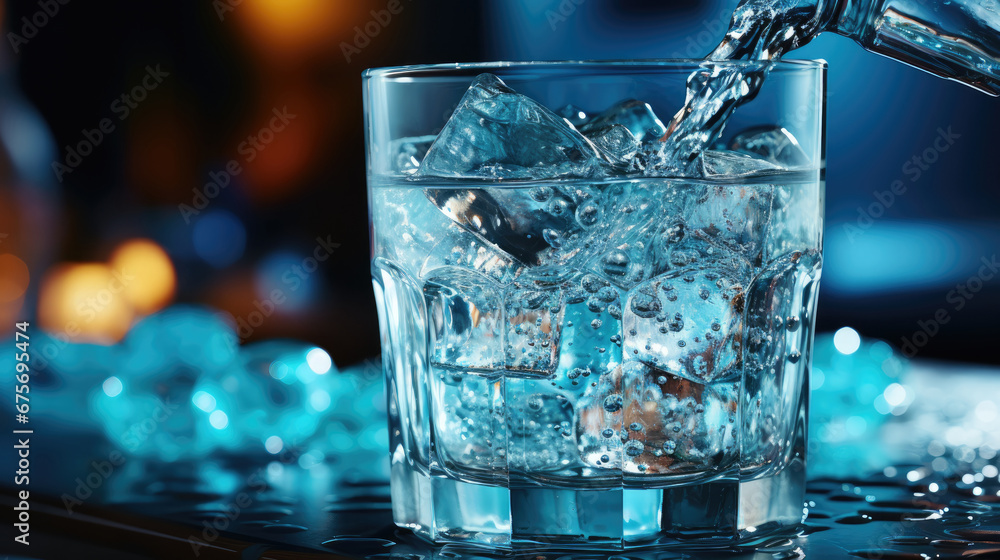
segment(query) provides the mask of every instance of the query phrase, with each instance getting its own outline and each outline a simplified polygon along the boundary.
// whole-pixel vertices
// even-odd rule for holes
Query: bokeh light
[[[283,52],[294,51],[324,43],[329,41],[331,30],[345,23],[344,18],[337,15],[350,3],[332,2],[325,0],[258,0],[253,2],[248,2],[235,10],[247,28],[248,35],[268,47]]]
[[[284,447],[282,439],[278,436],[271,436],[266,439],[265,444],[265,448],[268,452],[272,454],[276,454],[280,452]]]
[[[138,239],[123,243],[112,255],[110,262],[112,269],[132,279],[124,285],[122,296],[138,313],[147,314],[160,310],[172,300],[176,286],[176,277],[173,265],[169,257],[160,246],[150,240]]]
[[[121,294],[127,281],[120,273],[103,264],[89,263],[64,265],[51,269],[42,282],[38,317],[42,328],[77,343],[88,342],[107,344],[121,340],[129,328],[134,316],[132,308]]]
[[[209,419],[210,424],[215,428],[219,430],[225,429],[229,424],[229,420],[227,415],[223,411],[219,410],[215,410],[210,414]]]
[[[309,366],[312,371],[318,374],[324,374],[331,370],[332,364],[332,359],[326,351],[320,348],[314,348],[307,353],[306,359]]]
[[[852,328],[848,327],[844,327],[835,332],[833,341],[835,347],[841,354],[848,355],[855,353],[860,347],[861,341],[859,334]]]
[[[117,397],[123,390],[123,383],[117,376],[112,376],[103,381],[102,388],[105,394],[110,397]]]
[[[313,300],[317,291],[317,275],[305,273],[302,267],[304,261],[308,256],[286,251],[279,251],[269,255],[259,262],[256,268],[254,278],[254,285],[256,294],[259,299],[271,298],[276,290],[280,290],[284,302],[275,310],[279,313],[294,313],[305,310]]]
[[[224,268],[234,263],[241,258],[245,250],[246,238],[246,231],[241,221],[234,215],[228,211],[220,210],[207,213],[197,220],[193,227],[192,238],[196,254],[207,263],[216,268]]]
[[[22,297],[28,288],[30,277],[29,270],[26,263],[15,255],[9,253],[0,255],[0,303],[8,303],[16,300]]]

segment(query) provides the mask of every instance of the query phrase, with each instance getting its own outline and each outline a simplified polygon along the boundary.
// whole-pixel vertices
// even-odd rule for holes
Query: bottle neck
[[[823,9],[823,29],[848,37],[858,39],[863,33],[874,4],[878,0],[828,0]]]

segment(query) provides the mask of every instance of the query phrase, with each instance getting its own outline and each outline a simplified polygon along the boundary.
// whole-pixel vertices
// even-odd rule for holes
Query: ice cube
[[[729,149],[760,157],[783,168],[803,168],[811,166],[811,160],[794,136],[786,129],[780,126],[766,125],[747,129],[736,135],[729,143]]]
[[[740,383],[738,379],[722,382],[704,384],[684,377],[679,377],[640,362],[628,361],[622,367],[624,458],[623,469],[625,476],[636,475],[638,481],[651,474],[678,474],[709,473],[731,466],[739,456],[736,437]]]
[[[506,467],[507,430],[504,415],[504,381],[500,375],[488,376],[453,371],[437,370],[432,372],[430,381],[433,412],[434,446],[443,467],[450,472],[490,478],[496,475],[502,475]]]
[[[482,74],[475,79],[425,156],[417,172],[421,176],[508,179],[534,179],[573,176],[592,176],[608,173],[609,165],[594,145],[568,122],[535,101],[512,90],[499,78],[490,74]]]
[[[562,190],[544,186],[531,189],[519,188],[463,189],[428,189],[425,194],[452,221],[507,254],[520,263],[533,265],[549,259],[543,258],[542,253],[560,249],[563,242],[580,229],[575,219],[577,200]]]
[[[622,468],[623,390],[621,366],[604,373],[589,385],[583,397],[578,401],[574,421],[577,433],[578,455],[585,464],[595,469],[618,471]]]
[[[819,251],[812,250],[787,254],[771,263],[754,279],[747,293],[747,331],[744,355],[742,437],[743,455],[740,463],[744,469],[770,468],[779,469],[785,463],[778,460],[781,454],[788,458],[789,448],[783,438],[793,432],[801,397],[801,389],[805,372],[803,355],[807,353],[811,318],[807,315],[815,303],[817,274],[820,264]]]
[[[423,290],[426,301],[432,348],[430,360],[434,365],[441,368],[463,370],[491,370],[503,367],[503,344],[502,291],[499,285],[485,276],[456,267],[444,267],[436,270],[426,278]]]
[[[559,371],[555,381],[568,390],[582,389],[602,375],[616,368],[621,362],[621,328],[623,292],[604,280],[594,275],[589,274],[581,276],[573,286],[564,293],[565,308],[561,336]]]
[[[505,383],[507,433],[507,463],[511,469],[529,477],[536,473],[552,472],[572,469],[577,466],[574,418],[574,401],[551,386],[547,380],[530,379],[507,376]]]
[[[201,455],[212,449],[216,443],[199,435],[198,428],[199,418],[192,401],[195,384],[201,379],[218,377],[238,366],[239,347],[237,334],[232,326],[214,311],[194,306],[174,306],[144,319],[132,328],[119,348],[116,375],[119,379],[115,391],[94,391],[91,396],[91,414],[102,422],[109,438],[131,455],[156,457],[166,461]]]
[[[728,177],[744,177],[763,174],[783,169],[781,167],[769,161],[743,153],[726,151],[707,150],[698,155],[698,160],[701,166],[702,175],[707,178]]]
[[[500,283],[509,283],[523,265],[510,255],[451,221],[428,199],[423,189],[407,187],[403,189],[373,188],[373,211],[380,214],[376,218],[378,223],[393,224],[392,228],[376,229],[374,257],[382,257],[406,267],[406,272],[413,278],[423,278],[438,268],[446,266],[457,266],[478,272]]]
[[[392,157],[393,171],[405,175],[412,175],[418,170],[421,161],[436,138],[435,135],[424,136],[398,139],[391,142],[389,149],[390,153],[395,155]]]
[[[644,142],[660,138],[666,132],[666,128],[647,103],[633,99],[628,99],[615,104],[580,127],[580,131],[592,138],[601,131],[616,125],[621,125],[631,132],[637,142]]]
[[[774,188],[719,185],[700,185],[685,196],[682,213],[685,236],[689,242],[700,244],[699,250],[716,258],[738,256],[754,265],[759,265],[771,215],[771,201]],[[714,246],[716,251],[710,251],[706,244]]]
[[[596,131],[588,135],[597,147],[603,153],[612,161],[623,166],[628,165],[640,149],[640,144],[626,126],[615,124]]]
[[[540,375],[549,376],[553,374],[558,363],[563,310],[564,306],[559,289],[540,290],[530,285],[515,283],[506,288],[504,301],[505,323],[505,353],[507,370],[518,372],[532,377]]]
[[[320,374],[310,363],[310,355],[318,349],[312,344],[289,340],[272,340],[245,345],[240,350],[240,367],[233,367],[221,375],[200,379],[190,400],[196,409],[198,436],[231,451],[248,451],[263,455],[265,442],[276,435],[287,449],[306,445],[316,432],[337,409],[333,402],[343,393],[350,392],[357,398],[348,380],[340,375],[335,365]]]
[[[624,345],[623,352],[625,359],[637,359],[666,372],[700,383],[731,379],[738,376],[742,338],[744,287],[749,279],[749,271],[726,268],[710,268],[692,267],[673,271],[645,282],[630,290],[623,312]]]
[[[591,117],[582,109],[572,104],[568,104],[556,111],[557,114],[565,119],[576,127],[579,127],[587,122]]]
[[[763,261],[768,262],[794,251],[809,247],[816,247],[820,245],[823,227],[822,204],[822,189],[820,181],[789,184],[776,184],[773,188],[772,215],[782,217],[772,220],[768,228],[764,244]]]

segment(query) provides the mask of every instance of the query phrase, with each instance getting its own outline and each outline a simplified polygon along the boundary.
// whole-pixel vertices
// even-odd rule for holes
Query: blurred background
[[[316,473],[331,464],[357,467],[359,478],[387,476],[385,410],[380,378],[378,325],[370,278],[361,76],[365,68],[425,63],[512,60],[703,58],[721,38],[737,0],[507,0],[414,2],[410,0],[166,0],[126,1],[0,0],[4,44],[0,46],[0,333],[9,341],[17,321],[32,321],[32,413],[61,427],[31,436],[56,457],[33,470],[51,496],[72,490],[80,473],[90,473],[92,458],[148,457],[160,470],[129,461],[99,493],[124,502],[154,495],[176,498],[170,477],[188,476],[200,497],[240,490],[240,477],[218,475],[230,466],[197,461],[213,449],[266,454],[268,485],[291,489],[288,464]],[[810,476],[843,476],[885,463],[871,437],[884,420],[898,417],[894,434],[922,433],[911,459],[945,473],[944,456],[962,461],[972,484],[996,475],[998,407],[954,397],[989,397],[979,376],[961,386],[951,374],[903,377],[905,356],[1000,365],[993,343],[1000,298],[1000,192],[992,153],[1000,120],[998,100],[867,52],[847,39],[827,34],[793,55],[829,61],[825,254],[814,365],[810,453],[827,454],[810,464]],[[323,498],[323,486],[308,479],[296,493]],[[0,353],[0,370],[13,371],[12,355]],[[996,380],[996,370],[968,369]]]
[[[100,6],[59,2],[52,16],[35,0],[5,2],[1,134],[6,150],[2,170],[8,178],[0,193],[0,279],[9,289],[0,300],[0,325],[7,331],[13,320],[36,316],[38,325],[57,333],[74,317],[86,317],[73,341],[114,343],[139,318],[174,302],[203,303],[231,314],[244,342],[286,336],[326,347],[336,363],[354,363],[378,353],[377,321],[369,277],[360,75],[368,67],[458,61],[703,57],[723,34],[735,1],[647,1],[555,0],[419,3],[402,0],[387,22],[384,1],[264,0],[197,2],[103,2]],[[988,152],[1000,120],[995,99],[871,54],[839,36],[823,36],[794,56],[829,60],[826,258],[818,318],[820,332],[850,325],[862,334],[902,345],[943,308],[949,317],[916,353],[925,357],[1000,364],[991,347],[1000,283],[975,279],[1000,242],[1000,191]],[[107,275],[126,265],[161,280],[136,282],[129,296],[102,305],[98,297]],[[271,306],[266,300],[274,288],[291,288],[284,303]],[[947,151],[934,149],[939,136],[948,139]],[[892,193],[895,181],[901,181],[906,192]]]
[[[67,3],[51,16],[34,0],[4,3],[2,135],[7,179],[0,196],[0,281],[13,288],[0,299],[0,325],[37,314],[40,326],[58,332],[73,315],[93,316],[74,340],[104,342],[119,340],[136,319],[175,301],[208,304],[246,323],[241,340],[294,337],[326,347],[337,363],[353,363],[378,353],[377,321],[369,279],[360,74],[368,67],[458,61],[703,57],[722,36],[735,1],[613,2],[580,0],[400,3],[400,12],[380,21],[382,1],[272,0],[196,2],[104,2],[99,6]],[[821,332],[849,324],[863,334],[901,345],[942,308],[950,317],[917,353],[929,357],[1000,364],[990,345],[1000,291],[1000,282],[974,280],[968,292],[953,292],[974,278],[1000,242],[1000,191],[988,152],[1000,120],[994,99],[866,52],[847,39],[824,35],[795,56],[829,60],[826,259],[818,319]],[[77,306],[74,297],[102,285],[116,258],[134,268],[175,271],[175,280],[157,283],[125,302]],[[272,312],[265,299],[275,287],[296,287]],[[947,151],[930,153],[942,134],[951,142]],[[322,245],[331,256],[323,261],[306,261]],[[249,322],[252,313],[261,309],[267,320]],[[903,181],[905,193],[891,193],[894,181]],[[104,268],[81,268],[80,263],[103,263]]]

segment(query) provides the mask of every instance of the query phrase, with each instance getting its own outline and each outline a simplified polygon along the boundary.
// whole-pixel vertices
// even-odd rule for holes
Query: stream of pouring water
[[[662,139],[657,170],[661,172],[665,169],[687,175],[699,155],[720,137],[728,119],[739,106],[752,100],[760,89],[773,63],[786,53],[805,45],[820,31],[821,19],[817,3],[813,1],[781,0],[744,0],[734,11],[729,30],[723,40],[705,60],[714,62],[732,60],[760,61],[758,65],[713,65],[694,72],[688,79],[685,105],[672,118]]]

